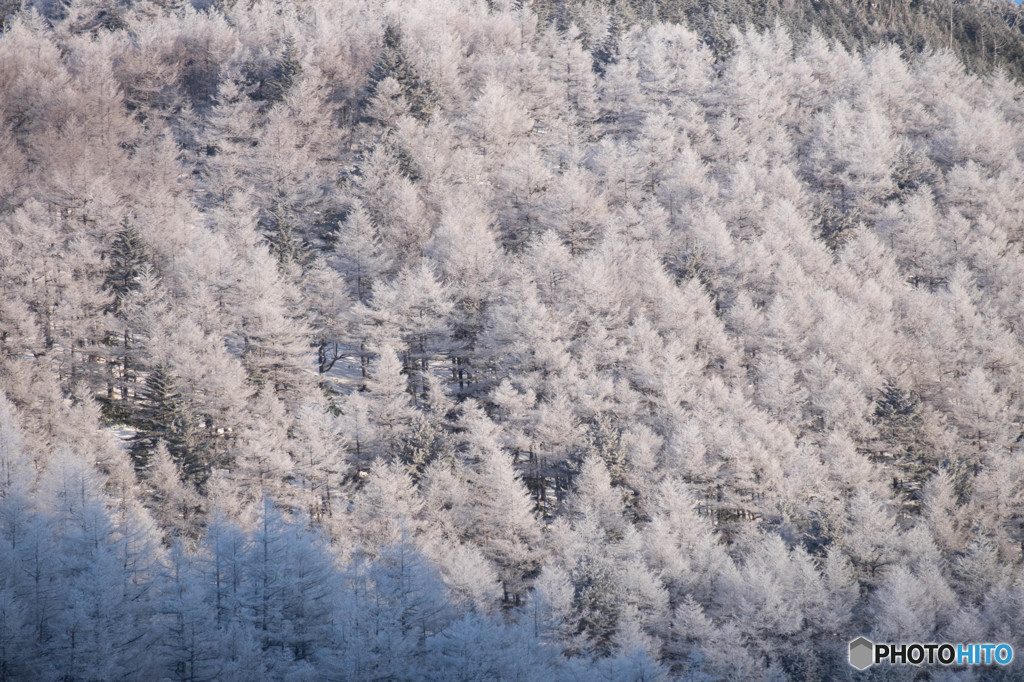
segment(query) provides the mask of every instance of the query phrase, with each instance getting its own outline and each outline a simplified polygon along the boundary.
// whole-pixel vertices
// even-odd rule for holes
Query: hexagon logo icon
[[[849,643],[849,661],[850,665],[859,670],[864,670],[873,664],[873,652],[874,646],[872,642],[861,636]]]

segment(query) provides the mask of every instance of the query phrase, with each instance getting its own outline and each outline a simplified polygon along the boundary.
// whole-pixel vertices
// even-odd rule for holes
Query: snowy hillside
[[[0,35],[0,680],[485,680],[827,680],[852,678],[847,642],[1024,642],[1024,92],[1001,71],[979,76],[948,51],[908,53],[884,44],[854,53],[814,32],[730,28],[727,52],[682,24],[619,21],[604,5],[584,5],[565,26],[542,4],[465,0],[215,2],[209,7],[75,0],[9,16]],[[874,679],[1013,679],[1014,666],[873,668]]]

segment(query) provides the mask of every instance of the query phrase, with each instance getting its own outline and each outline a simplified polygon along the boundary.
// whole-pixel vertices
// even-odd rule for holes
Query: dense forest
[[[687,24],[716,55],[727,55],[736,44],[731,32],[734,26],[765,31],[782,22],[793,39],[800,41],[815,33],[837,42],[849,50],[862,50],[878,45],[895,44],[910,53],[939,48],[953,52],[973,71],[983,74],[1001,68],[1017,79],[1024,77],[1024,12],[1019,5],[1007,0],[601,0],[535,0],[532,6],[543,19],[556,22],[563,29],[571,24],[586,26],[600,13],[608,16],[611,34],[638,23],[662,22]],[[615,38],[601,33],[593,53],[602,58],[615,52]]]
[[[1024,652],[1024,105],[1016,7],[1007,3],[850,3],[841,22],[837,0],[772,3],[526,3],[498,0],[260,0],[172,5],[149,1],[43,0],[7,14],[0,37],[0,680],[852,680],[846,644],[860,634],[881,642],[1007,642]],[[1019,679],[1019,663],[1006,667],[876,666],[856,679]]]

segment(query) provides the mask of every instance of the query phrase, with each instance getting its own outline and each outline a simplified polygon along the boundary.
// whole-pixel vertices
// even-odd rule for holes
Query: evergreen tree
[[[285,37],[280,56],[274,65],[265,76],[261,78],[253,93],[253,98],[271,103],[278,102],[283,100],[302,71],[302,65],[295,38],[289,35]]]
[[[165,443],[168,451],[182,473],[185,480],[202,484],[209,472],[209,462],[206,455],[207,435],[202,418],[197,415],[183,398],[177,383],[177,378],[170,368],[160,364],[147,377],[139,395],[137,408],[131,419],[132,424],[137,430],[132,442],[132,455],[138,470],[145,470],[150,464],[151,456],[160,442]]]
[[[370,73],[370,87],[371,93],[388,79],[393,79],[399,86],[401,95],[407,103],[409,113],[419,120],[426,121],[430,119],[437,99],[430,86],[420,75],[405,53],[402,46],[402,33],[400,28],[390,23],[385,28],[380,56]]]
[[[936,471],[936,465],[929,447],[923,436],[923,418],[921,412],[921,402],[918,395],[901,387],[895,378],[890,377],[886,381],[875,404],[874,419],[887,452],[883,457],[885,462],[891,462],[893,479],[892,486],[908,504],[910,509],[918,510],[922,487],[927,479]]]

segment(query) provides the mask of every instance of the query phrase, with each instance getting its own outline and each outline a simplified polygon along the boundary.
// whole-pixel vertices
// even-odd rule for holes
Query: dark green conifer
[[[173,460],[181,470],[183,479],[199,483],[205,480],[207,471],[205,426],[202,419],[191,410],[178,388],[176,376],[165,366],[158,366],[147,377],[138,397],[137,406],[131,422],[137,430],[130,450],[137,469],[144,469],[149,465],[151,455],[159,442],[164,442]]]
[[[875,404],[874,420],[888,455],[887,460],[893,468],[893,488],[900,492],[911,511],[918,510],[923,483],[936,471],[936,464],[933,460],[928,444],[924,438],[924,423],[920,398],[915,392],[902,388],[894,378],[890,377],[885,383]]]
[[[300,59],[294,37],[286,36],[280,59],[273,67],[270,72],[260,83],[254,95],[255,99],[273,103],[283,101],[302,69]]]
[[[394,78],[402,88],[402,92],[409,105],[409,111],[416,118],[423,121],[429,120],[437,99],[429,84],[418,73],[405,54],[402,45],[401,31],[396,27],[389,24],[385,31],[382,52],[370,74],[370,93],[375,92],[378,84],[387,78]]]

